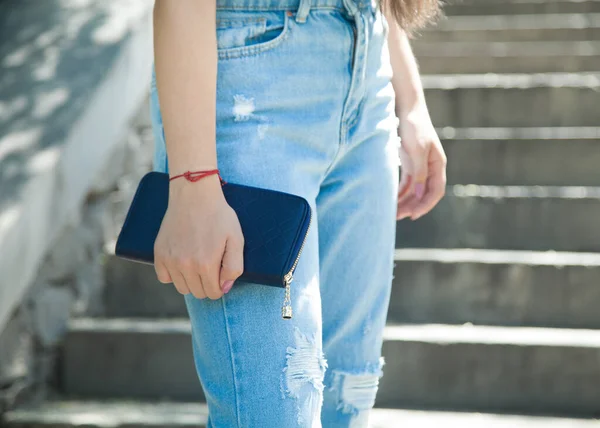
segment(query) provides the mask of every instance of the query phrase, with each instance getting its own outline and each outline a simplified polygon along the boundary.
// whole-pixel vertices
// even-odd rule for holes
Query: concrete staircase
[[[403,221],[398,224],[394,286],[384,341],[385,366],[372,423],[373,428],[417,427],[429,425],[472,427],[598,427],[600,411],[600,231],[600,179],[598,174],[600,130],[600,2],[596,0],[465,0],[446,7],[448,18],[413,44],[420,60],[429,106],[449,157],[449,194],[433,212],[417,222]],[[104,318],[74,319],[61,351],[57,399],[38,405],[17,409],[5,416],[7,427],[71,427],[78,425],[105,427],[171,427],[205,426],[207,408],[193,366],[189,327],[183,301],[173,288],[158,283],[152,268],[119,260],[107,250]]]

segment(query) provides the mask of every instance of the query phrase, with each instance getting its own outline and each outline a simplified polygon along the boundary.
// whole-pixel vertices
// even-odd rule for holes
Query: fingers
[[[441,200],[445,193],[446,187],[446,178],[445,169],[442,164],[437,164],[431,168],[431,175],[427,182],[427,188],[424,196],[413,209],[413,213],[411,217],[412,220],[416,220],[433,209],[437,203]]]
[[[407,191],[406,186],[401,183],[398,200],[397,219],[399,220],[407,217],[416,220],[432,210],[445,194],[446,184],[446,169],[447,159],[437,135],[433,133],[430,138],[413,140],[406,139],[407,143],[403,148],[404,154],[410,159],[411,176],[413,183],[411,189]]]
[[[157,267],[157,273],[160,272],[161,278],[161,282],[165,282],[167,275],[171,279],[177,290],[181,295],[190,294],[199,299],[203,299],[207,297],[214,300],[222,297],[223,293],[218,283],[219,272],[218,263],[197,263],[191,260],[173,261],[169,263],[158,262]],[[167,273],[163,273],[166,269]]]
[[[425,188],[427,183],[428,175],[428,168],[427,157],[425,153],[419,153],[418,157],[414,162],[414,194],[417,200],[421,200],[425,193]]]
[[[244,269],[243,264],[243,250],[244,242],[239,242],[235,239],[231,238],[227,241],[220,272],[220,282],[224,292],[225,293],[229,292],[234,281],[242,274]]]
[[[173,281],[165,264],[158,260],[157,259],[154,265],[156,274],[159,281],[164,284],[172,283]]]
[[[398,201],[397,220],[413,216],[414,212],[412,210],[416,207],[418,202],[424,197],[429,172],[428,165],[429,148],[420,144],[405,144],[400,153],[401,161],[405,158],[403,164],[409,167],[410,174],[407,173],[406,181],[409,181],[408,175],[410,175],[410,184],[407,186],[400,186]],[[406,175],[403,170],[403,176]]]
[[[414,207],[418,204],[414,194],[407,197],[403,199],[403,202],[398,204],[397,214],[396,218],[399,220],[412,216]]]
[[[430,144],[410,144],[406,143],[403,148],[405,152],[410,160],[413,179],[414,177],[414,191],[418,198],[422,197],[426,181],[428,177],[428,160],[430,148]]]
[[[398,200],[398,202],[400,202],[404,199],[405,199],[410,195],[409,191],[411,190],[412,186],[412,176],[408,174],[403,173],[402,178],[399,185]]]
[[[404,188],[400,190],[397,203],[397,211],[396,220],[401,220],[408,217],[412,216],[412,206],[414,206],[414,194],[410,192],[411,188],[412,178],[410,175]]]
[[[198,267],[198,272],[199,272],[203,287],[207,297],[213,300],[220,298],[223,294],[219,282],[219,277],[220,269],[219,271],[220,260],[216,262],[208,261],[202,262]]]
[[[407,205],[406,204],[413,194],[413,174],[414,176],[412,161],[402,145],[400,145],[399,152],[399,156],[401,164],[401,176],[398,193],[397,201],[398,209],[396,219],[399,220],[410,216],[412,213],[406,210]]]
[[[207,296],[202,283],[201,278],[196,270],[192,268],[188,268],[182,272],[184,278],[189,291],[195,298],[200,299],[206,298]]]
[[[183,295],[190,294],[199,299],[209,298],[215,300],[223,296],[223,292],[219,282],[219,278],[222,270],[221,267],[223,256],[211,261],[206,260],[198,261],[193,258],[167,258],[156,256],[154,265],[158,280],[163,283],[173,283],[178,292]],[[243,269],[241,260],[241,249],[237,250],[235,244],[232,243],[232,250],[228,252],[227,259],[227,266],[231,265],[233,267],[225,269],[225,273],[226,277],[235,280],[241,273]],[[216,254],[223,254],[223,251],[217,251]]]
[[[175,269],[170,269],[169,272],[170,275],[173,280],[174,285],[178,292],[183,295],[190,294],[190,291],[185,280],[185,279],[179,270]]]

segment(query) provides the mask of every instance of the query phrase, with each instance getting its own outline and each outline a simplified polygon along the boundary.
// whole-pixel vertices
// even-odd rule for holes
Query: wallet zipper
[[[309,232],[312,221],[312,214],[309,218],[309,223],[300,248],[297,256],[292,267],[288,273],[284,275],[285,289],[285,295],[283,304],[282,309],[282,319],[292,319],[292,310],[290,292],[290,285],[293,280],[293,273],[299,260],[305,243]]]

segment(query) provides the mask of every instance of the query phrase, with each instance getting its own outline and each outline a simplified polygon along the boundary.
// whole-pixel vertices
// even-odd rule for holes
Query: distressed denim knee
[[[281,385],[282,398],[290,397],[298,403],[298,426],[316,426],[320,424],[321,409],[323,401],[324,378],[327,367],[327,363],[322,351],[319,347],[316,338],[305,335],[297,326],[295,332],[295,346],[287,346],[286,364],[282,371],[281,380]]]
[[[328,386],[324,393],[335,408],[330,410],[336,413],[336,419],[339,426],[356,427],[367,427],[368,424],[369,412],[374,406],[378,389],[379,380],[383,375],[382,369],[385,363],[384,357],[380,357],[377,363],[373,364],[367,364],[363,367],[352,370],[346,370],[336,369],[328,373]]]

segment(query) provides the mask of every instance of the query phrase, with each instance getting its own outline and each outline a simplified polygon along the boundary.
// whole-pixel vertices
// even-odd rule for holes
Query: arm
[[[171,176],[185,172],[217,168],[216,139],[216,85],[217,75],[216,0],[156,0],[154,8],[154,63]],[[227,204],[217,175],[211,175],[193,183],[180,179],[170,182],[168,207],[164,217],[154,246],[155,268],[159,280],[164,283],[173,283],[181,294],[192,294],[197,298],[220,298],[243,271],[243,234],[235,211]]]
[[[388,44],[393,72],[392,83],[396,96],[396,114],[400,121],[401,150],[399,154],[402,166],[402,175],[399,187],[397,220],[407,217],[415,220],[427,213],[438,203],[445,193],[446,179],[446,156],[430,118],[416,60],[412,52],[407,34],[390,14],[385,14],[389,25]]]
[[[392,84],[397,95],[396,100],[396,111],[399,118],[400,112],[409,112],[416,109],[426,109],[425,97],[420,78],[417,62],[413,54],[408,37],[405,31],[395,22],[391,16],[387,16],[388,22],[390,29],[388,36],[388,43],[393,73]]]
[[[217,57],[215,19],[215,0],[198,1],[194,0],[156,0],[154,10],[154,52],[157,86],[163,119],[170,170],[173,175],[189,170],[212,169],[217,167],[215,138]],[[203,179],[218,184],[216,175]]]

